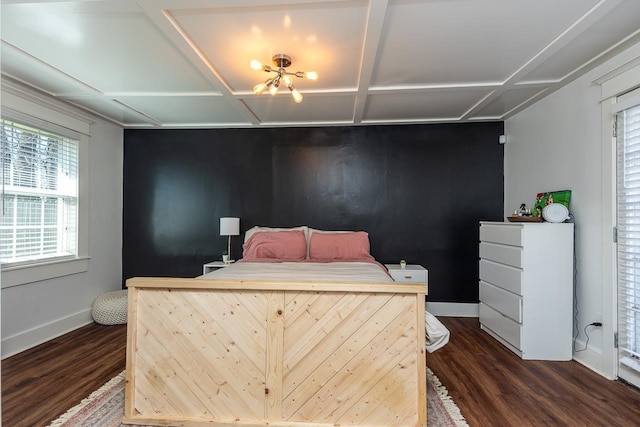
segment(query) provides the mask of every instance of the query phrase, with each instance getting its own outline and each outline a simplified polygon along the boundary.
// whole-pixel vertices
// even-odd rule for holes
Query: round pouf
[[[103,294],[95,299],[92,306],[92,317],[96,323],[104,325],[115,325],[127,323],[127,311],[128,303],[127,290],[120,290]]]

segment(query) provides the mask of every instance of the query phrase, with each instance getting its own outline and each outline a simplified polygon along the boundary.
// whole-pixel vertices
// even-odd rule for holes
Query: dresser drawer
[[[514,246],[522,246],[523,238],[523,228],[518,226],[498,225],[492,225],[482,224],[480,228],[480,241],[485,242],[490,242],[504,244]]]
[[[480,290],[479,288],[480,301],[507,316],[518,323],[522,323],[522,297],[482,281],[480,281]]]
[[[480,302],[479,309],[479,319],[481,324],[492,331],[513,346],[519,350],[521,349],[521,325],[510,319],[488,306]]]
[[[522,295],[522,287],[523,273],[521,269],[516,268],[502,264],[496,263],[489,260],[481,259],[479,264],[480,280],[482,280],[516,294]]]
[[[389,272],[392,277],[396,282],[415,283],[427,283],[427,270],[419,270],[401,269],[399,270],[389,270]]]
[[[480,243],[479,252],[480,258],[487,259],[512,266],[521,268],[523,264],[523,249],[520,247],[483,242]]]

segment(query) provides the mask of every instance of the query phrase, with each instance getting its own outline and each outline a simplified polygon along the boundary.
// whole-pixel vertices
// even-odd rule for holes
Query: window
[[[7,80],[3,79],[1,85],[2,117],[0,121],[0,218],[0,241],[1,289],[87,272],[89,267],[89,143],[93,119],[66,104]],[[25,138],[24,146],[16,147],[19,138]],[[18,215],[22,215],[22,223],[18,223]],[[34,247],[25,248],[35,243]]]
[[[617,156],[617,217],[618,239],[617,261],[618,277],[618,337],[619,377],[637,385],[640,378],[640,89],[619,97],[616,107],[616,134]]]
[[[77,256],[78,252],[78,149],[79,141],[19,123],[3,119],[1,131],[2,183],[2,216],[0,222],[0,261],[4,264],[21,264]]]

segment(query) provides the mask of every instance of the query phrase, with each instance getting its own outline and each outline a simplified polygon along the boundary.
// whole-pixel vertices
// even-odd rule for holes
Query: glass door
[[[617,279],[618,343],[618,377],[640,388],[640,104],[640,97],[637,101],[633,96],[624,96],[619,98],[619,110],[616,116],[616,133],[617,171],[616,185],[617,207],[617,267],[618,275]]]

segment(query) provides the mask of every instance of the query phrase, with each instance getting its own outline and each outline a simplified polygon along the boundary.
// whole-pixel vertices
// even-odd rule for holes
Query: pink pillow
[[[306,240],[304,231],[299,230],[293,231],[279,231],[275,232],[259,231],[253,234],[243,246],[243,257],[244,261],[263,259],[276,259],[290,261],[304,260],[306,256]]]
[[[309,255],[310,259],[339,260],[357,260],[374,259],[370,254],[370,245],[367,232],[360,231],[358,232],[334,233],[312,233],[310,238],[309,251]]]

